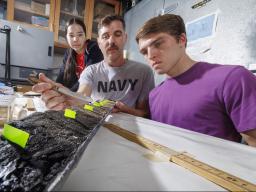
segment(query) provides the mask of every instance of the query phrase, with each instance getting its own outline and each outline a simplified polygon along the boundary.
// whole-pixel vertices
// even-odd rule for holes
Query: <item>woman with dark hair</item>
[[[88,66],[99,62],[103,60],[103,56],[101,51],[98,46],[97,42],[92,41],[86,38],[86,29],[85,25],[83,21],[76,18],[71,18],[66,25],[66,37],[69,47],[64,55],[63,64],[57,77],[56,82],[63,84],[66,87],[73,91],[77,91],[79,84],[78,80],[83,70]]]

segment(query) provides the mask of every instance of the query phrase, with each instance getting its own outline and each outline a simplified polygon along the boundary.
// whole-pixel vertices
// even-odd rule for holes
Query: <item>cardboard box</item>
[[[31,9],[36,12],[40,14],[45,14],[45,4],[40,3],[32,0],[31,3]]]
[[[35,25],[40,25],[41,26],[48,27],[49,23],[49,19],[43,17],[37,16],[31,16],[31,23]]]

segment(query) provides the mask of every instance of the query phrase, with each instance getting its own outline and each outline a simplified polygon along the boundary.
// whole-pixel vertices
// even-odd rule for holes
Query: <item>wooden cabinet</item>
[[[94,0],[94,1],[91,8],[92,12],[90,14],[92,15],[92,19],[89,21],[91,21],[88,26],[89,32],[88,36],[93,39],[96,39],[97,37],[97,29],[100,19],[109,14],[114,14],[112,13],[119,14],[120,14],[120,3],[119,1],[103,0]]]
[[[40,27],[54,32],[55,47],[61,47],[66,48],[67,46],[65,34],[65,28],[66,22],[70,19],[74,17],[81,19],[85,22],[87,30],[87,38],[92,39],[96,39],[97,35],[97,24],[101,18],[108,14],[120,14],[120,0],[7,0],[7,20],[16,21],[30,24],[36,27]]]
[[[88,39],[96,39],[97,35],[97,24],[101,18],[108,14],[120,14],[120,1],[116,0],[56,0],[55,21],[55,44],[61,47],[66,47],[65,26],[66,23],[70,18],[75,17],[84,20],[85,26],[86,24],[87,33],[86,35]]]
[[[7,20],[20,22],[29,24],[52,31],[54,30],[53,28],[54,12],[55,0],[8,0],[7,3]]]

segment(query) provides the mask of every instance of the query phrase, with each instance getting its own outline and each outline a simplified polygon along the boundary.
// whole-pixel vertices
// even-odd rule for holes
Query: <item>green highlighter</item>
[[[22,148],[26,148],[25,147],[29,138],[30,134],[22,130],[16,128],[10,125],[6,124],[4,124],[4,128],[2,132],[3,137],[12,142],[22,147]]]

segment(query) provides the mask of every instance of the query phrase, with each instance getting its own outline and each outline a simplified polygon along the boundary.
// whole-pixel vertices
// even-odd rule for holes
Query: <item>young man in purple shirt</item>
[[[204,62],[199,62],[192,60],[185,52],[187,40],[184,22],[180,16],[171,14],[156,17],[149,20],[138,30],[136,38],[140,51],[144,56],[155,71],[159,74],[167,74],[167,79],[151,91],[149,98],[150,111],[152,120],[154,120],[198,132],[237,142],[241,141],[242,136],[247,143],[252,146],[256,146],[256,77],[242,66],[211,64]]]

